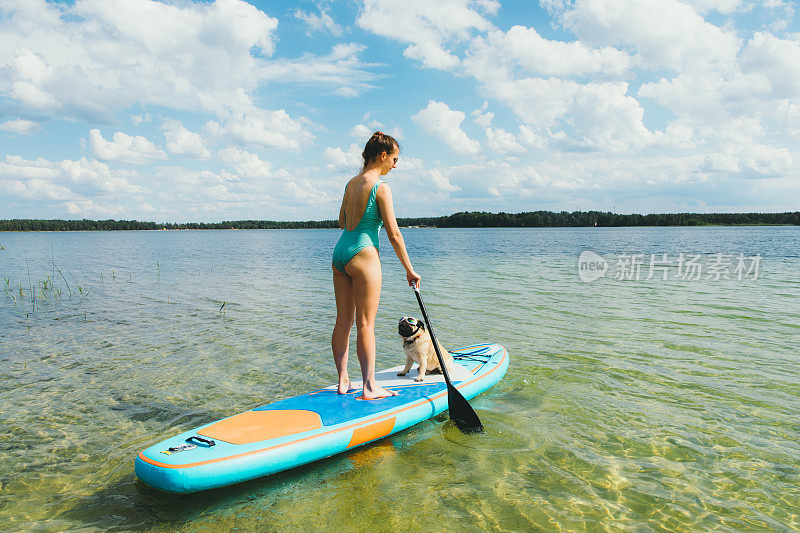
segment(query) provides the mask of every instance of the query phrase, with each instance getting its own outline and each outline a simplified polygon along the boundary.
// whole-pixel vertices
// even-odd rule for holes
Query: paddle
[[[418,287],[412,286],[429,333],[447,386],[448,396],[448,406],[450,418],[463,433],[472,433],[483,432],[483,427],[477,415],[468,402],[452,383],[447,369],[444,362],[424,305]]]

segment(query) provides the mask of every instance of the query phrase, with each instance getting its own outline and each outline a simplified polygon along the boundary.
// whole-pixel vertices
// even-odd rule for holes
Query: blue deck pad
[[[310,410],[319,414],[324,426],[328,427],[349,422],[368,416],[406,406],[419,400],[428,399],[437,394],[447,390],[441,374],[435,374],[437,381],[426,383],[415,383],[410,377],[415,374],[416,368],[410,372],[409,377],[402,385],[397,386],[384,383],[379,384],[400,393],[396,396],[367,401],[358,399],[362,393],[360,387],[341,396],[333,387],[274,402],[254,409],[256,411],[279,410]],[[482,367],[491,356],[490,349],[494,346],[490,345],[465,348],[452,352],[455,363],[467,369],[470,376],[477,372],[477,367]],[[432,400],[430,402],[431,416],[436,412]],[[462,382],[452,376],[454,384],[458,385]],[[478,356],[474,360],[470,356]]]
[[[446,390],[446,384],[439,382],[427,384],[411,385],[400,387],[390,387],[400,393],[396,396],[367,401],[355,399],[361,395],[361,390],[352,391],[347,394],[341,395],[335,390],[324,390],[282,400],[253,409],[257,411],[291,409],[315,411],[319,414],[325,426],[332,426],[343,423],[350,422],[363,417],[405,406],[414,401],[429,397]],[[431,402],[432,413],[434,408]]]

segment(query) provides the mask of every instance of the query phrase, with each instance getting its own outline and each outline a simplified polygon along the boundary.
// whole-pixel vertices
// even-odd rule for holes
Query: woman
[[[343,395],[351,388],[347,368],[350,332],[355,318],[357,330],[357,354],[362,371],[363,385],[363,399],[370,400],[396,395],[397,392],[379,387],[375,380],[375,347],[374,324],[380,297],[382,274],[378,251],[378,231],[385,224],[387,235],[400,261],[405,268],[409,286],[418,286],[421,278],[413,269],[394,215],[391,191],[386,183],[379,179],[395,167],[399,156],[399,146],[395,138],[376,131],[367,143],[362,154],[364,164],[361,172],[350,180],[346,186],[339,214],[339,225],[344,231],[334,250],[332,263],[337,315],[331,341],[333,354],[338,374],[338,392]]]

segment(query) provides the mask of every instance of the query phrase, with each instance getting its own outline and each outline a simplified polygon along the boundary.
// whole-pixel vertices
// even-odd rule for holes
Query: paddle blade
[[[472,407],[459,391],[452,385],[448,384],[448,404],[450,418],[463,433],[481,433],[484,429],[477,415]]]

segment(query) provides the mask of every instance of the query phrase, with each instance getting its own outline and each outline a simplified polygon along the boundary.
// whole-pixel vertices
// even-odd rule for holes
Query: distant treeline
[[[53,220],[13,219],[11,220],[0,220],[0,231],[94,231],[133,230],[222,229],[287,229],[332,228],[338,227],[338,221],[259,221],[255,220],[233,221],[226,221],[214,223],[167,223],[145,222],[133,220]]]
[[[545,211],[516,213],[460,212],[451,215],[436,217],[398,218],[400,226],[422,226],[444,228],[506,227],[572,227],[679,226],[722,225],[800,225],[800,211],[780,213],[712,213],[708,214],[688,213],[654,214],[620,214],[596,211],[555,212]],[[129,220],[53,220],[14,219],[0,221],[0,231],[75,231],[213,229],[311,229],[338,228],[338,220],[313,221],[261,221],[257,220],[229,221],[214,223],[160,223]]]
[[[688,226],[711,225],[800,225],[800,212],[772,213],[712,213],[708,214],[686,213],[660,214],[618,214],[610,212],[590,211],[560,212],[537,211],[518,213],[459,212],[448,216],[429,218],[413,218],[397,219],[401,225],[419,225],[441,227],[583,227],[591,226],[608,227],[643,226]]]

